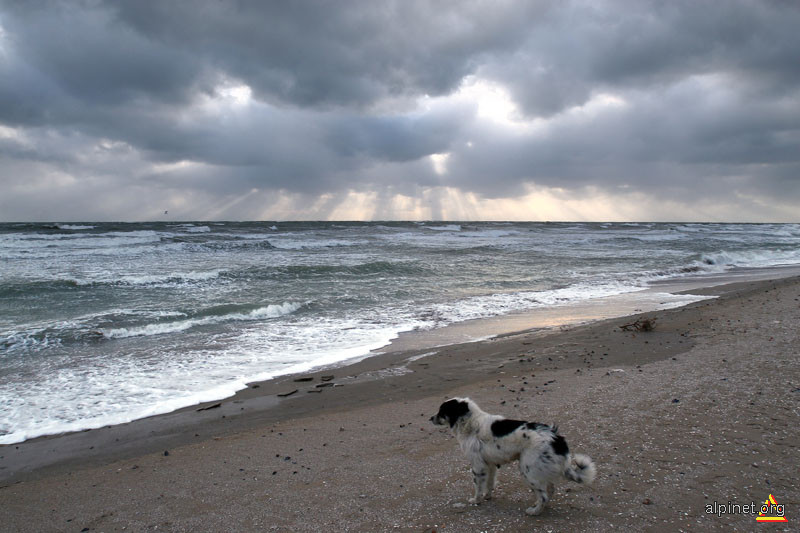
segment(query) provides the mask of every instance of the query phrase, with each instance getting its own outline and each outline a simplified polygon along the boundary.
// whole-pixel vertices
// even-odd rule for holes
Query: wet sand
[[[475,343],[389,353],[348,366],[256,384],[232,398],[118,426],[0,446],[0,531],[515,531],[544,530],[603,531],[620,527],[673,531],[688,530],[750,531],[758,526],[754,515],[710,515],[706,505],[762,503],[770,493],[786,508],[788,523],[767,527],[790,530],[800,519],[800,474],[798,470],[800,395],[800,278],[792,278],[694,290],[722,296],[676,309],[646,314],[657,319],[655,331],[642,334],[619,329],[637,317],[615,318],[548,334],[524,332]],[[591,455],[600,471],[593,487],[563,483],[543,515],[530,518],[523,513],[532,501],[514,466],[501,469],[495,498],[478,506],[465,504],[472,488],[469,467],[449,432],[427,422],[442,400],[453,395],[470,396],[488,411],[533,421],[558,423],[572,450]]]

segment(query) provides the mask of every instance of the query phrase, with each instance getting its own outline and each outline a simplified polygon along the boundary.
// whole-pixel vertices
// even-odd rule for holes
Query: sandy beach
[[[79,531],[606,531],[619,528],[659,531],[750,531],[760,527],[790,531],[800,522],[800,433],[797,423],[800,406],[800,277],[729,285],[697,291],[720,296],[681,308],[645,314],[657,320],[654,332],[622,331],[635,317],[610,319],[547,334],[527,332],[443,348],[388,353],[348,366],[255,384],[231,398],[124,425],[0,446],[0,530],[12,532]],[[478,506],[466,504],[472,487],[469,467],[449,432],[427,421],[445,398],[469,395],[487,411],[519,419],[558,424],[572,450],[590,455],[599,466],[596,484],[586,487],[564,482],[542,516],[530,517],[523,513],[533,500],[513,465],[501,469],[495,498]],[[770,494],[785,507],[786,523],[757,525],[756,515],[706,513],[725,504],[760,505]]]

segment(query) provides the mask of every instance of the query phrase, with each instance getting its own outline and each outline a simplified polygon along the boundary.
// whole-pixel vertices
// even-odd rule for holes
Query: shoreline
[[[699,300],[676,307],[634,313],[614,312],[608,317],[591,316],[592,310],[556,306],[554,315],[546,309],[467,321],[435,330],[404,332],[389,344],[367,355],[298,373],[283,374],[269,380],[249,382],[246,387],[229,396],[126,422],[91,429],[34,437],[18,443],[0,445],[0,487],[56,471],[151,453],[161,448],[180,446],[202,439],[215,438],[245,430],[256,424],[266,424],[312,415],[324,409],[335,412],[361,405],[395,401],[402,398],[378,390],[382,383],[416,397],[418,393],[414,388],[428,394],[438,388],[423,376],[433,368],[446,368],[458,373],[462,382],[472,382],[481,379],[481,372],[469,371],[464,363],[473,361],[472,355],[489,351],[492,358],[517,346],[541,345],[547,346],[569,336],[611,326],[621,320],[628,324],[639,317],[702,305],[705,300]],[[670,293],[713,298],[737,293],[754,284],[773,281],[765,271],[759,278],[736,281],[718,275],[716,284],[691,278],[670,280]],[[470,338],[469,334],[461,334],[463,342],[451,342],[456,336],[444,330],[486,331],[487,327],[496,334],[482,338]],[[600,357],[608,366],[627,362],[624,357]],[[412,388],[407,374],[422,375],[421,383]],[[578,319],[565,323],[564,312],[578,313]],[[430,344],[438,335],[448,340],[444,345]],[[494,362],[478,367],[490,372]],[[536,312],[543,312],[546,316],[537,323]],[[648,360],[674,355],[669,351]],[[344,386],[348,393],[358,390],[355,394],[338,394]],[[682,339],[672,339],[677,345],[688,341]],[[443,361],[463,357],[462,362]],[[636,292],[617,296],[626,299]],[[519,324],[537,324],[523,329]],[[795,272],[791,266],[785,273]],[[641,292],[655,291],[652,287]],[[428,341],[419,343],[420,337]]]
[[[298,375],[256,385],[227,400],[107,428],[33,440],[0,447],[1,531],[245,530],[306,531],[412,531],[519,530],[543,527],[559,530],[602,531],[618,527],[640,527],[642,521],[671,530],[748,531],[755,517],[730,515],[719,517],[704,512],[705,503],[763,501],[769,493],[786,506],[790,524],[800,506],[800,479],[795,466],[798,451],[797,400],[800,389],[800,356],[796,333],[800,315],[800,277],[710,287],[703,291],[718,298],[645,315],[658,318],[655,331],[641,334],[619,330],[637,316],[608,319],[547,334],[524,332],[473,343],[443,347],[436,355],[421,351],[386,353],[343,368],[306,374],[312,381],[294,382]],[[530,498],[513,466],[501,470],[496,498],[479,506],[464,505],[470,493],[469,467],[448,431],[427,422],[443,398],[469,395],[488,411],[545,423],[558,422],[572,450],[590,455],[598,464],[599,478],[592,487],[561,485],[546,512],[534,518],[523,515]],[[274,394],[298,390],[284,399]]]
[[[482,352],[489,342],[505,350],[510,339],[525,337],[523,344],[552,335],[563,335],[567,329],[586,327],[607,321],[656,312],[632,313],[633,308],[641,306],[635,292],[609,297],[623,301],[612,303],[613,311],[598,312],[596,308],[608,302],[608,296],[575,305],[557,306],[465,321],[432,330],[402,332],[388,344],[365,355],[300,372],[283,374],[267,380],[248,382],[246,387],[226,397],[193,404],[170,411],[111,425],[33,437],[17,443],[0,444],[0,487],[49,471],[129,457],[154,451],[162,446],[178,446],[191,442],[180,435],[202,428],[205,438],[214,438],[245,429],[255,420],[266,423],[304,416],[323,408],[341,410],[357,403],[337,397],[333,406],[329,405],[331,394],[323,394],[347,385],[351,391],[356,386],[368,390],[357,395],[358,403],[377,401],[373,383],[399,378],[407,373],[426,371],[437,357],[450,358],[457,354]],[[407,384],[400,380],[394,387],[405,388]],[[246,416],[252,417],[247,422],[240,419]],[[697,301],[691,301],[681,306],[691,305]]]
[[[487,317],[466,320],[431,329],[401,331],[385,345],[358,356],[332,362],[297,372],[293,371],[264,380],[245,382],[243,387],[230,394],[162,411],[139,418],[110,422],[100,426],[66,430],[32,436],[18,442],[0,443],[0,448],[45,439],[54,438],[128,424],[228,401],[235,398],[255,384],[261,385],[297,375],[327,371],[354,366],[366,359],[378,357],[394,352],[408,352],[417,357],[419,350],[435,352],[448,346],[489,341],[498,337],[539,332],[544,334],[556,329],[570,328],[602,320],[684,306],[704,298],[704,290],[723,285],[742,282],[775,279],[800,275],[800,266],[790,265],[759,268],[737,268],[722,272],[657,280],[639,290],[574,302],[551,305]],[[3,468],[0,464],[0,483],[5,478]]]

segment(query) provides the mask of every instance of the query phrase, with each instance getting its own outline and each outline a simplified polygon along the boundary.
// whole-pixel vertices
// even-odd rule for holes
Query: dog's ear
[[[469,404],[465,401],[457,399],[451,399],[441,405],[439,411],[438,416],[447,420],[451,428],[455,425],[458,420],[469,413]]]

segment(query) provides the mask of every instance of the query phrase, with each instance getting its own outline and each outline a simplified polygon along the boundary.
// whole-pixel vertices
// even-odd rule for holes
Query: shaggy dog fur
[[[438,412],[430,420],[437,425],[448,425],[451,429],[471,464],[476,494],[469,501],[476,504],[490,497],[495,485],[495,470],[501,465],[518,460],[521,474],[538,498],[535,505],[526,509],[526,514],[535,515],[541,513],[554,491],[554,483],[564,478],[578,483],[589,484],[594,480],[597,467],[587,455],[571,453],[563,436],[559,435],[557,427],[538,423],[513,420],[484,412],[470,398],[453,398],[443,403]]]

